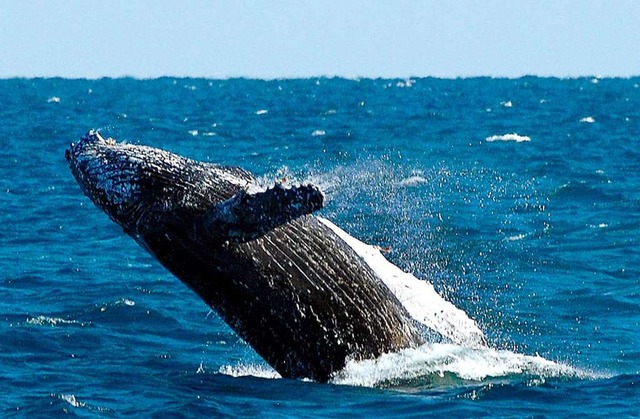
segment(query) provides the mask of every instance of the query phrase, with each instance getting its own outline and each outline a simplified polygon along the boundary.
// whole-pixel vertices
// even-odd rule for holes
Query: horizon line
[[[590,79],[604,80],[609,79],[631,79],[640,77],[640,73],[633,75],[601,75],[593,74],[571,75],[542,75],[533,73],[518,75],[458,75],[454,76],[426,75],[419,76],[415,75],[407,76],[402,75],[394,76],[383,75],[379,76],[364,75],[350,76],[336,74],[275,76],[271,77],[244,75],[215,76],[199,75],[155,75],[145,76],[121,74],[123,75],[77,76],[43,75],[33,75],[29,76],[21,75],[0,75],[0,80],[4,81],[11,80],[57,79],[70,80],[84,80],[91,81],[108,79],[113,80],[130,79],[142,81],[147,81],[163,79],[193,79],[222,81],[229,80],[243,80],[266,81],[324,79],[340,79],[357,81],[364,80],[404,80],[402,81],[425,79],[450,80],[477,79],[515,80],[526,78],[553,79],[567,80]]]

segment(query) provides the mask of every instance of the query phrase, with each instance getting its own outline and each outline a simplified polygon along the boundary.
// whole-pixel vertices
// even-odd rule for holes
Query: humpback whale
[[[305,378],[326,382],[350,360],[372,359],[386,353],[424,344],[426,327],[455,342],[476,346],[484,344],[484,336],[472,319],[437,295],[430,284],[405,273],[390,263],[376,250],[352,237],[329,221],[312,214],[324,206],[324,194],[313,184],[287,186],[276,184],[266,189],[257,188],[255,175],[238,167],[195,161],[161,149],[115,141],[92,130],[65,151],[65,157],[76,180],[85,194],[130,236],[203,300],[276,371],[286,378]],[[420,298],[427,298],[433,304],[421,307]]]

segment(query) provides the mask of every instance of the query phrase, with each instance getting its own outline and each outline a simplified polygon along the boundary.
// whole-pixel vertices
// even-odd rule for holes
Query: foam
[[[74,394],[60,394],[59,397],[60,399],[65,401],[71,405],[72,406],[76,408],[85,406],[85,403],[78,401]]]
[[[592,116],[589,116],[581,118],[579,122],[584,123],[594,123],[595,121],[595,120]]]
[[[490,136],[484,139],[488,142],[501,141],[527,142],[531,141],[531,138],[527,136],[523,136],[516,133],[508,133],[510,134],[496,135]]]
[[[226,365],[220,367],[218,371],[221,374],[228,375],[234,377],[242,377],[251,376],[260,378],[275,379],[282,378],[280,374],[267,365],[251,364],[239,364],[234,366]]]
[[[548,360],[538,355],[524,355],[505,350],[499,350],[491,348],[469,348],[454,344],[431,343],[415,348],[408,348],[395,353],[386,353],[374,360],[348,361],[346,366],[332,378],[331,383],[338,384],[373,387],[407,384],[414,384],[421,379],[428,383],[451,374],[459,380],[480,381],[492,378],[509,377],[515,375],[542,378],[601,378],[598,374]]]
[[[48,326],[71,325],[75,325],[84,326],[85,323],[75,320],[70,320],[61,318],[44,316],[45,315],[40,315],[36,317],[29,317],[26,321],[27,324],[37,326]]]
[[[416,186],[427,183],[428,181],[427,179],[421,176],[415,175],[404,179],[403,180],[399,182],[399,186],[405,187],[409,187]]]

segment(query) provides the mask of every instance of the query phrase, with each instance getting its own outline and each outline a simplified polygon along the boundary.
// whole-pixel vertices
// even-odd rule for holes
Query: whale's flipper
[[[242,190],[232,197],[209,209],[199,222],[198,230],[217,240],[229,241],[239,243],[246,242],[258,238],[275,228],[299,217],[313,212],[323,207],[324,196],[321,190],[313,185],[303,185],[287,188],[277,183],[275,186],[262,192],[250,193]]]

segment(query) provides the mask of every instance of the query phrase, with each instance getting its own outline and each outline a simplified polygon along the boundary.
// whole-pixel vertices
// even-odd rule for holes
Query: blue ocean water
[[[210,80],[200,79],[112,80],[18,79],[0,80],[0,319],[0,416],[28,417],[68,414],[82,417],[151,416],[416,416],[452,414],[458,416],[637,416],[640,389],[640,79],[558,79],[529,77],[518,79],[398,79]],[[413,275],[431,281],[439,292],[475,319],[488,337],[492,351],[466,352],[459,348],[439,347],[393,359],[393,365],[359,365],[329,384],[281,379],[193,293],[163,268],[84,197],[65,163],[64,149],[92,127],[120,140],[164,148],[200,160],[242,166],[267,179],[311,180],[323,187],[329,199],[321,214],[365,242],[391,248],[388,259]]]

